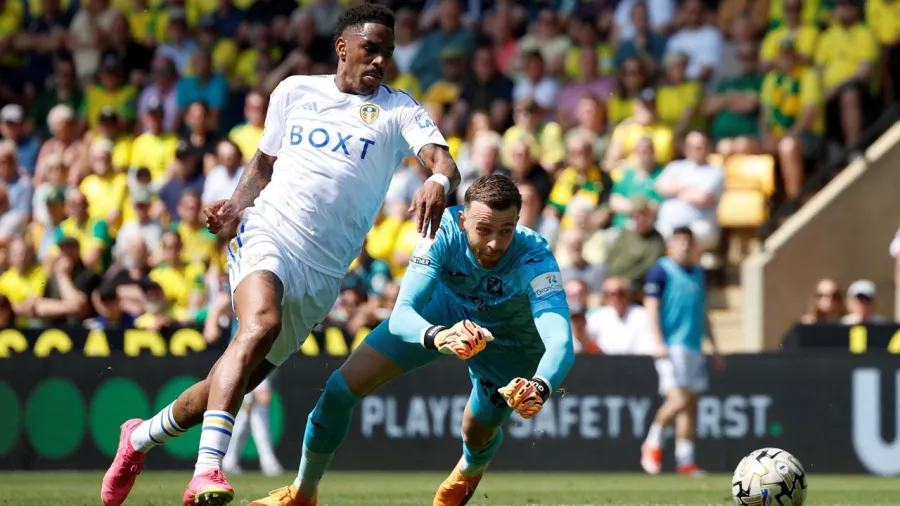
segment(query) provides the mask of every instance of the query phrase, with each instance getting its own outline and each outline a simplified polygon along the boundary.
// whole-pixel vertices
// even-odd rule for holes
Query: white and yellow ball
[[[763,448],[750,453],[738,465],[732,478],[732,488],[734,503],[738,506],[802,506],[806,499],[807,487],[807,477],[802,465],[790,452],[775,448]]]

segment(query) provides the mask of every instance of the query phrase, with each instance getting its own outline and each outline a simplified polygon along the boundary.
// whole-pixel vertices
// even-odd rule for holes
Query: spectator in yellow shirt
[[[206,268],[204,263],[188,263],[183,261],[182,244],[180,236],[176,231],[167,231],[161,237],[161,261],[149,272],[149,278],[161,286],[167,300],[175,310],[190,316],[196,315],[205,300],[205,286],[203,278]]]
[[[689,128],[695,125],[698,107],[702,99],[702,88],[699,81],[685,79],[688,62],[688,56],[683,53],[668,53],[664,59],[664,80],[657,89],[656,105],[658,114],[661,121],[673,129],[676,138],[682,138]]]
[[[365,247],[369,255],[374,259],[384,261],[389,263],[394,244],[398,236],[401,227],[404,219],[395,217],[393,211],[397,206],[392,206],[390,202],[386,202],[378,216],[375,223],[367,234],[364,248]],[[404,213],[396,213],[402,216]]]
[[[788,38],[792,39],[800,60],[805,64],[812,64],[815,53],[819,35],[819,28],[814,23],[805,23],[801,15],[804,4],[803,0],[783,0],[784,23],[768,32],[763,40],[759,55],[765,72],[776,67],[781,48],[781,43]]]
[[[69,215],[54,229],[54,242],[45,258],[45,264],[55,259],[61,251],[57,246],[63,239],[68,238],[75,239],[79,246],[79,255],[82,262],[87,269],[100,273],[111,265],[111,249],[113,241],[107,223],[101,219],[91,219],[88,215],[88,205],[85,196],[77,189],[70,189],[65,196],[65,214]]]
[[[760,93],[760,130],[763,150],[775,154],[779,160],[786,196],[791,199],[799,194],[805,179],[804,160],[815,157],[820,151],[825,127],[821,89],[818,76],[814,70],[803,65],[790,39],[786,39],[782,44],[779,66],[765,75]]]
[[[218,254],[217,237],[208,231],[201,212],[201,195],[194,190],[187,190],[182,195],[177,206],[178,220],[175,226],[178,233],[181,238],[183,261],[187,263],[201,263],[208,265],[218,260]]]
[[[157,283],[153,281],[143,283],[141,287],[145,301],[144,310],[134,321],[135,328],[157,332],[176,325],[190,323],[190,318],[186,311],[172,305],[166,297],[164,289]]]
[[[675,138],[673,130],[659,119],[656,108],[657,100],[656,92],[650,87],[641,92],[635,104],[632,116],[615,127],[604,162],[605,169],[612,172],[613,178],[617,180],[617,175],[614,171],[619,164],[631,156],[634,148],[641,139],[648,137],[652,138],[657,162],[664,166],[674,158]]]
[[[877,41],[882,47],[884,78],[885,103],[889,104],[900,98],[900,1],[894,0],[867,0],[865,18]]]
[[[633,106],[639,95],[649,84],[647,68],[641,60],[635,57],[631,57],[623,60],[618,72],[614,91],[606,100],[608,123],[613,127],[631,116],[633,112]]]
[[[165,34],[167,24],[165,18],[165,14],[163,10],[159,8],[161,2],[157,1],[151,2],[147,0],[125,0],[121,3],[129,4],[127,9],[123,10],[127,17],[129,22],[129,26],[134,40],[148,47],[154,47],[166,39]]]
[[[565,158],[565,148],[562,129],[558,123],[550,121],[541,121],[542,110],[531,98],[520,99],[515,105],[513,113],[514,125],[503,134],[502,165],[509,167],[512,163],[512,149],[518,141],[524,141],[529,144],[532,156],[547,172],[555,172]]]
[[[385,80],[391,88],[402,90],[412,96],[414,100],[421,102],[423,91],[419,82],[416,76],[410,73],[400,73],[395,61],[391,60],[388,64],[385,75]]]
[[[16,237],[9,244],[9,267],[0,277],[0,295],[4,296],[14,305],[22,302],[29,298],[39,297],[43,296],[48,278],[47,272],[34,262],[34,253],[23,237]]]
[[[232,38],[228,38],[220,33],[220,28],[213,17],[206,16],[199,21],[197,29],[197,41],[200,49],[210,52],[213,70],[227,76],[233,76],[240,52],[239,46]],[[193,71],[192,64],[189,62],[186,69],[189,76]]]
[[[235,64],[232,85],[238,89],[247,89],[258,85],[262,80],[282,57],[281,49],[273,44],[270,29],[266,24],[251,25],[249,37],[251,45],[239,53]],[[262,64],[266,68],[261,68]]]
[[[258,91],[251,91],[247,96],[245,100],[244,111],[246,122],[232,128],[228,136],[240,149],[244,164],[248,163],[256,153],[263,130],[267,105],[267,97]]]
[[[81,109],[81,114],[91,129],[96,129],[100,121],[101,111],[107,107],[111,107],[126,129],[130,129],[135,116],[137,96],[137,89],[125,82],[124,68],[118,56],[108,53],[104,58],[99,71],[98,82],[87,87]]]
[[[174,160],[178,144],[178,139],[174,134],[163,132],[164,105],[157,97],[151,97],[148,102],[147,110],[142,119],[146,131],[135,139],[132,146],[131,167],[146,167],[150,172],[154,183],[160,183],[164,180],[168,164]]]
[[[126,172],[131,164],[131,156],[134,137],[126,132],[119,116],[112,107],[108,106],[102,109],[100,115],[98,129],[97,133],[93,136],[92,143],[102,140],[107,140],[112,142],[112,163],[113,167],[116,172]]]
[[[872,98],[870,89],[874,67],[878,60],[879,50],[872,32],[859,18],[859,9],[854,0],[837,0],[834,14],[837,21],[820,36],[815,57],[815,62],[821,75],[826,104],[827,134],[850,145],[856,143],[861,137],[867,109],[871,108]]]
[[[599,168],[593,153],[591,137],[585,135],[580,135],[568,140],[567,155],[569,166],[561,171],[551,191],[544,214],[544,221],[560,220],[560,230],[566,230],[572,225],[570,204],[577,200],[587,205],[591,211],[589,221],[592,229],[605,228],[609,223],[611,216],[608,207],[608,201],[613,184],[609,174]]]
[[[803,24],[821,27],[827,26],[830,23],[832,15],[831,10],[834,3],[830,0],[803,0],[800,15]],[[785,23],[787,14],[786,10],[786,0],[769,0],[769,29],[775,29],[781,26]]]
[[[460,48],[449,47],[442,50],[440,54],[443,68],[443,77],[427,88],[422,103],[435,103],[447,107],[453,104],[459,100],[467,70],[466,61],[466,56]]]
[[[10,68],[14,68],[21,65],[21,58],[19,53],[15,50],[14,43],[14,36],[20,32],[25,10],[21,2],[13,0],[0,1],[0,69]]]
[[[90,147],[90,167],[92,171],[81,183],[80,188],[88,202],[89,218],[103,220],[115,227],[121,220],[121,213],[127,189],[127,178],[126,174],[114,171],[112,164],[112,142],[101,138]]]

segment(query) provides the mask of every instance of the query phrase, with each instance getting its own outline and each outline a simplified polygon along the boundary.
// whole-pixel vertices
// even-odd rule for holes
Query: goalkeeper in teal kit
[[[522,198],[514,182],[503,176],[485,176],[475,181],[465,193],[465,205],[446,209],[435,239],[421,238],[410,260],[392,316],[373,330],[329,381],[307,423],[299,474],[293,485],[275,491],[254,505],[316,505],[318,483],[348,430],[353,410],[362,398],[393,379],[449,354],[466,360],[473,388],[462,421],[463,457],[438,490],[433,505],[454,506],[465,504],[471,497],[487,466],[503,441],[502,426],[514,410],[527,419],[537,414],[553,390],[559,387],[575,360],[568,308],[557,265],[547,241],[533,231],[516,225]]]

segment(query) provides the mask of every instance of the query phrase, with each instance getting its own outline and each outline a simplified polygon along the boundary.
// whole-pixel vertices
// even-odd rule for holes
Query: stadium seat
[[[775,162],[773,157],[769,155],[733,155],[726,160],[724,165],[725,173],[725,191],[719,205],[718,214],[721,225],[726,228],[750,228],[762,225],[768,217],[768,209],[767,200],[775,192]]]
[[[760,190],[747,188],[748,189],[727,189],[722,196],[717,210],[719,222],[723,228],[750,228],[757,227],[763,224],[768,216],[767,196]]]
[[[770,155],[733,155],[726,160],[724,166],[725,171],[726,189],[755,189],[762,192],[766,197],[770,197],[775,191],[775,159]]]

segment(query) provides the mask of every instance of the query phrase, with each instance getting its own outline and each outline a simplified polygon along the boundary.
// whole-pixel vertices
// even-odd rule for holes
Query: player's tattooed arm
[[[428,144],[422,147],[418,155],[426,167],[436,174],[441,174],[447,177],[450,182],[450,186],[449,191],[453,191],[461,182],[461,177],[456,164],[446,147],[435,144]]]
[[[258,149],[255,154],[246,167],[231,199],[232,203],[241,211],[251,206],[260,193],[268,184],[271,180],[275,162],[277,157],[265,154]]]
[[[423,237],[427,234],[433,239],[439,227],[442,214],[447,205],[446,196],[459,185],[461,177],[456,164],[446,147],[433,144],[428,144],[420,149],[418,156],[425,166],[434,173],[416,193],[408,212],[416,211],[417,230]],[[441,180],[441,176],[446,179]]]
[[[258,151],[247,165],[237,186],[231,198],[227,200],[219,200],[208,205],[204,210],[207,220],[207,226],[210,232],[216,234],[221,238],[228,240],[234,237],[242,214],[245,209],[251,206],[262,190],[271,180],[276,157]]]

